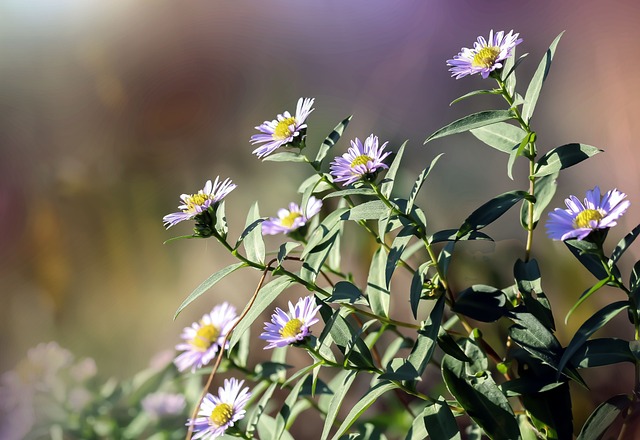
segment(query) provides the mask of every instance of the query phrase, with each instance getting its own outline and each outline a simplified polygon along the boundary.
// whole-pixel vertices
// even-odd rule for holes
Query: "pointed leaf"
[[[431,262],[424,262],[413,275],[412,280],[410,287],[410,304],[412,312],[414,319],[417,319],[418,306],[422,296],[423,288],[425,279],[425,275],[431,266]]]
[[[258,293],[254,303],[249,310],[246,316],[238,323],[231,336],[229,350],[231,350],[240,339],[244,332],[248,330],[257,318],[259,318],[264,310],[267,309],[278,296],[281,293],[293,283],[291,279],[283,276],[274,279],[262,287]]]
[[[508,311],[506,295],[502,291],[493,287],[484,285],[474,285],[460,292],[452,309],[455,313],[459,313],[482,322],[494,322],[504,315]]]
[[[628,301],[618,301],[604,307],[587,320],[578,330],[573,338],[565,350],[557,368],[561,372],[569,362],[571,358],[576,352],[586,341],[591,335],[601,328],[621,311],[626,309],[630,306]]]
[[[373,313],[381,316],[388,317],[389,308],[390,292],[386,282],[385,273],[385,268],[387,264],[387,252],[381,245],[373,256],[370,267],[367,282],[367,295]]]
[[[391,195],[395,181],[395,177],[400,165],[403,155],[407,140],[400,147],[386,173],[384,178],[381,183],[380,188],[381,193],[388,199],[392,196]]]
[[[494,198],[477,209],[468,217],[458,231],[457,236],[461,237],[471,232],[485,227],[496,220],[512,207],[516,203],[524,198],[528,198],[528,193],[524,191],[509,191]]]
[[[571,358],[570,362],[578,368],[589,368],[614,364],[624,362],[636,363],[636,359],[630,348],[629,341],[613,338],[601,338],[586,341],[584,345],[577,349],[575,353]]]
[[[488,111],[483,111],[466,116],[457,120],[438,130],[429,136],[424,142],[425,144],[435,139],[450,135],[464,132],[507,120],[512,119],[514,116],[511,110],[490,110]]]
[[[431,171],[437,162],[444,153],[441,153],[434,158],[428,167],[423,170],[418,177],[414,184],[408,200],[407,205],[404,212],[408,214],[412,209],[416,198],[423,184]]]
[[[415,369],[421,376],[431,359],[437,343],[437,337],[440,331],[441,327],[445,301],[445,296],[442,294],[435,304],[427,320],[423,322],[412,350],[407,359],[415,368]]]
[[[500,94],[500,90],[498,89],[495,89],[491,90],[478,90],[470,92],[464,95],[457,98],[450,103],[449,106],[451,106],[463,100],[474,96],[490,94]]]
[[[387,290],[389,288],[392,276],[408,244],[415,235],[416,231],[415,226],[411,225],[403,228],[394,239],[389,252],[384,271],[385,275],[385,283]]]
[[[247,265],[243,262],[235,263],[220,270],[213,274],[204,281],[184,300],[175,313],[174,320],[184,308],[226,276],[238,269]]]
[[[539,159],[536,164],[534,176],[541,177],[552,174],[577,164],[590,157],[603,151],[595,147],[589,145],[576,143],[571,143],[552,149]]]
[[[525,96],[525,101],[522,110],[522,118],[527,122],[531,119],[541,90],[550,68],[557,45],[564,32],[561,32],[554,40],[546,52],[528,86]]]
[[[255,202],[250,209],[247,218],[245,231],[252,227],[252,225],[256,225],[253,229],[250,230],[242,242],[246,251],[247,257],[250,261],[257,262],[264,265],[265,249],[261,228],[256,223],[265,220],[260,218],[258,202]]]
[[[277,153],[271,154],[262,158],[263,161],[286,162],[307,162],[308,160],[305,156],[298,152],[281,152]]]
[[[342,370],[336,377],[334,381],[337,381],[337,386],[333,388],[333,396],[331,397],[321,436],[321,440],[327,439],[338,414],[338,412],[342,404],[344,399],[349,391],[351,386],[357,375],[356,370]]]
[[[376,220],[389,215],[389,208],[380,200],[372,200],[355,206],[341,217],[345,220],[352,220],[356,221],[361,220]]]
[[[533,314],[537,320],[550,330],[555,330],[555,324],[550,304],[542,290],[540,271],[536,260],[532,259],[525,263],[518,258],[514,266],[514,274],[517,284],[518,289],[522,296],[527,310]]]
[[[618,243],[611,256],[609,260],[609,267],[613,267],[617,262],[623,254],[628,248],[635,240],[640,233],[640,223]]]
[[[558,173],[556,172],[540,178],[535,181],[534,192],[535,202],[533,206],[533,229],[535,229],[543,212],[545,211],[556,192]],[[529,210],[530,204],[526,201],[522,203],[521,212],[521,223],[525,229],[529,229],[527,227],[529,220]]]
[[[366,300],[357,286],[348,281],[343,280],[336,283],[333,289],[330,297],[325,299],[325,302],[330,302],[356,304],[366,304]]]
[[[615,421],[619,416],[626,412],[633,401],[626,395],[616,395],[599,405],[589,417],[583,426],[577,440],[598,440],[602,439],[607,430]]]
[[[578,300],[571,308],[567,314],[565,318],[565,324],[567,324],[570,316],[573,314],[576,309],[594,293],[604,286],[609,282],[609,278],[604,278],[606,279],[601,280],[590,288],[584,291]]]
[[[333,192],[326,195],[322,198],[324,199],[336,197],[343,197],[355,195],[368,196],[374,196],[375,192],[372,188],[362,187],[360,188],[350,188]]]
[[[351,115],[346,118],[337,125],[333,130],[326,138],[323,142],[313,163],[314,168],[319,169],[322,162],[331,148],[335,145],[340,138],[346,128],[354,115]]]
[[[414,424],[421,423],[425,426],[431,440],[461,440],[461,436],[456,422],[452,412],[447,403],[441,396],[437,402],[426,407],[420,415],[416,419]]]

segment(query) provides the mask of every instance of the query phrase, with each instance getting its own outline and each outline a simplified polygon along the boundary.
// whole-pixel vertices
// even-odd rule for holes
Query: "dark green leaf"
[[[339,236],[339,228],[331,235],[326,237],[326,239],[312,249],[309,253],[304,256],[302,266],[300,270],[300,276],[303,280],[314,283],[323,265],[331,251]]]
[[[395,156],[391,165],[386,173],[384,178],[381,183],[380,188],[380,193],[388,199],[392,196],[391,195],[395,181],[395,177],[400,165],[403,155],[407,140],[401,146]]]
[[[491,286],[479,285],[474,285],[460,292],[452,309],[455,313],[459,313],[482,322],[494,322],[504,315],[508,309],[506,296],[502,291]]]
[[[405,249],[412,238],[413,238],[416,231],[414,226],[405,226],[393,240],[386,262],[385,268],[384,268],[386,288],[389,289],[392,276],[403,254]]]
[[[628,248],[635,240],[640,232],[640,223],[618,243],[611,256],[609,260],[609,267],[613,267],[617,262],[623,254]]]
[[[410,304],[414,319],[417,319],[417,313],[420,300],[422,296],[423,288],[425,280],[425,275],[431,265],[431,262],[426,262],[420,265],[420,266],[413,275],[412,280],[410,287]]]
[[[607,430],[619,416],[626,412],[633,401],[626,395],[616,395],[599,405],[586,421],[577,439],[578,440],[598,440],[602,439]]]
[[[335,236],[340,230],[343,215],[348,212],[348,208],[339,208],[332,212],[314,229],[310,235],[304,250],[301,255],[303,259],[318,246],[322,245],[327,241],[333,241]]]
[[[557,369],[561,372],[576,352],[586,341],[591,335],[601,328],[621,311],[627,309],[629,305],[628,301],[619,301],[610,304],[604,307],[587,320],[578,330],[573,338],[565,350]]]
[[[495,221],[507,211],[516,203],[524,198],[528,198],[528,193],[524,191],[509,191],[494,198],[477,209],[468,217],[459,229],[457,236],[462,237],[473,231],[483,228]]]
[[[407,361],[412,364],[417,371],[421,376],[431,359],[437,343],[437,338],[440,331],[445,303],[445,296],[441,295],[436,302],[427,320],[423,322],[421,328],[418,332],[417,339],[413,347],[411,352],[407,358]]]
[[[449,241],[443,248],[439,254],[437,264],[439,269],[442,276],[446,277],[451,259],[453,255],[453,251],[456,243],[456,241]]]
[[[604,286],[609,282],[609,278],[604,278],[606,279],[601,280],[593,286],[583,292],[579,299],[571,308],[567,314],[565,318],[565,324],[567,324],[570,317],[576,309],[594,293]]]
[[[488,240],[493,241],[491,237],[481,232],[477,231],[471,231],[467,234],[458,238],[458,230],[454,229],[449,229],[436,232],[429,239],[429,243],[432,244],[447,241],[484,240]]]
[[[203,282],[184,300],[175,313],[174,320],[184,308],[226,276],[238,269],[247,265],[243,262],[235,263],[220,270],[210,276]]]
[[[578,143],[571,143],[553,149],[540,158],[536,165],[534,176],[541,177],[555,173],[559,171],[570,167],[594,155],[603,151],[595,147]]]
[[[553,173],[540,178],[535,181],[534,193],[535,201],[533,209],[533,229],[535,229],[542,214],[546,209],[555,194],[557,187],[557,181],[558,173]],[[526,201],[522,203],[521,212],[521,224],[526,230],[529,222],[529,210],[530,204]]]
[[[452,337],[448,333],[441,331],[438,337],[437,341],[438,345],[443,351],[445,353],[463,362],[471,362],[472,360],[468,358],[464,352]]]
[[[243,333],[248,330],[253,323],[262,313],[278,296],[282,292],[292,284],[294,283],[289,277],[278,277],[262,287],[258,293],[254,303],[249,310],[247,314],[238,324],[231,335],[230,342],[230,351],[239,340]]]
[[[444,153],[441,153],[434,158],[428,167],[423,170],[418,177],[415,182],[413,186],[404,212],[408,214],[410,213],[413,207],[416,198],[423,184],[428,176],[430,172],[434,167],[437,162]]]
[[[563,32],[553,41],[539,65],[527,89],[525,96],[525,102],[522,109],[522,118],[527,122],[531,119],[541,90],[544,82],[548,74],[557,45],[564,32]]]
[[[333,130],[326,138],[323,142],[321,146],[313,163],[314,168],[319,169],[324,159],[329,151],[337,142],[340,138],[353,116],[351,115],[346,118],[337,125]]]
[[[395,358],[386,365],[386,372],[379,376],[380,379],[395,381],[414,381],[421,380],[421,373],[416,370],[416,367],[406,359],[399,358]]]
[[[485,432],[490,439],[519,439],[519,427],[508,400],[496,385],[490,375],[486,375],[479,377],[467,377],[465,373],[465,365],[466,364],[446,354],[442,361],[442,375],[448,389],[467,413]]]
[[[542,291],[540,271],[536,260],[532,259],[525,263],[518,258],[514,266],[514,274],[517,284],[518,289],[523,297],[524,303],[528,311],[534,315],[537,320],[550,330],[555,330],[555,325],[550,303]]]
[[[455,419],[446,401],[441,396],[437,402],[426,407],[420,415],[416,419],[414,425],[421,422],[425,426],[431,440],[460,440],[461,436]]]
[[[586,341],[582,346],[578,348],[571,358],[570,363],[579,368],[589,368],[614,364],[624,362],[628,362],[635,363],[636,359],[630,349],[629,342],[621,339],[611,338],[600,338]]]
[[[520,127],[504,122],[500,122],[471,130],[471,133],[480,140],[491,147],[505,153],[511,154],[512,151],[516,150],[518,146],[526,135],[526,132]]]
[[[286,242],[281,245],[278,252],[277,257],[278,265],[281,265],[284,260],[289,254],[295,248],[300,246],[300,243],[294,242]]]
[[[319,339],[323,341],[323,335],[329,333],[339,350],[354,364],[361,367],[368,368],[373,367],[373,362],[371,354],[365,342],[360,338],[359,333],[354,330],[344,317],[340,316],[340,310],[333,311],[330,307],[323,305],[320,310],[321,315],[326,324]]]
[[[425,144],[435,139],[454,134],[460,133],[510,119],[514,118],[514,115],[511,110],[491,110],[487,111],[483,111],[466,116],[453,122],[431,134],[424,142]]]
[[[338,281],[335,285],[332,291],[332,295],[324,301],[328,302],[345,303],[354,304],[366,304],[366,301],[358,287],[350,282],[346,281]]]
[[[585,240],[577,240],[572,239],[563,241],[573,255],[577,258],[582,265],[587,269],[599,280],[605,279],[609,276],[602,265],[599,258],[592,253],[598,250],[597,246]]]

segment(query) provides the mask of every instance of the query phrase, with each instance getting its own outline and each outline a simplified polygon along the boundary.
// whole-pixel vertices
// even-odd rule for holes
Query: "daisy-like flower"
[[[511,56],[514,47],[524,40],[518,38],[519,34],[514,34],[512,29],[506,36],[503,30],[495,33],[491,30],[487,41],[480,35],[474,45],[473,49],[465,48],[456,56],[453,59],[447,60],[447,65],[452,67],[449,70],[457,80],[465,76],[480,73],[485,80],[493,71],[503,67],[503,61]]]
[[[199,322],[195,322],[189,327],[185,327],[181,336],[185,340],[174,348],[183,352],[175,358],[174,363],[180,372],[189,369],[193,372],[207,364],[214,358],[221,346],[226,335],[237,320],[236,308],[225,302],[214,307],[210,313],[205,314]]]
[[[603,197],[597,185],[593,190],[586,191],[586,197],[583,204],[577,197],[572,195],[564,201],[568,209],[557,208],[549,214],[549,219],[546,224],[547,232],[550,238],[557,240],[577,239],[581,240],[585,238],[594,230],[603,230],[615,226],[619,218],[623,215],[630,205],[630,201],[624,200],[627,195],[615,189],[606,192]]]
[[[213,183],[209,179],[206,183],[203,189],[192,195],[186,194],[182,194],[180,198],[183,204],[178,207],[181,211],[169,214],[163,217],[164,224],[167,229],[182,221],[191,219],[206,211],[212,206],[219,202],[237,186],[228,178],[223,181],[220,180],[218,175]]]
[[[262,133],[253,135],[250,140],[252,145],[265,143],[256,149],[252,152],[260,158],[267,156],[282,146],[294,142],[295,138],[299,137],[303,131],[308,126],[304,123],[309,114],[315,109],[311,108],[314,102],[314,98],[300,98],[297,103],[295,116],[293,116],[287,111],[277,116],[277,119],[270,121],[266,121],[259,126],[254,127]]]
[[[322,206],[322,201],[317,199],[312,195],[308,201],[306,209],[303,211],[297,204],[293,202],[289,204],[289,209],[282,209],[278,210],[277,217],[272,217],[262,223],[262,233],[266,235],[273,235],[281,233],[288,233],[296,230],[304,226],[308,220],[319,212]]]
[[[276,348],[303,341],[311,332],[309,327],[320,320],[315,316],[321,307],[315,305],[314,295],[303,298],[300,298],[295,306],[289,301],[289,313],[284,312],[281,308],[276,308],[275,313],[272,315],[270,323],[266,323],[264,328],[265,332],[260,335],[261,339],[265,340],[269,343],[264,349]]]
[[[380,169],[386,169],[389,167],[382,161],[392,153],[383,151],[388,142],[379,146],[378,137],[371,134],[363,143],[357,138],[351,142],[351,146],[346,153],[340,157],[336,157],[330,165],[330,172],[336,182],[342,182],[345,186],[356,182],[364,178],[370,178]]]
[[[214,439],[222,436],[228,428],[233,427],[235,423],[243,418],[246,412],[244,408],[248,401],[251,395],[248,387],[242,388],[244,381],[239,381],[234,378],[224,380],[224,386],[219,388],[217,396],[207,393],[201,404],[196,418],[187,422],[188,427],[193,423],[194,429],[193,439]]]

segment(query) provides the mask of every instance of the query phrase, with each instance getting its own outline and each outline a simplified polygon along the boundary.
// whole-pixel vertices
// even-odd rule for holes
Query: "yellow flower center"
[[[359,165],[366,165],[368,162],[373,160],[374,159],[369,156],[365,155],[362,155],[358,156],[351,162],[350,167],[353,168]]]
[[[302,214],[298,212],[290,212],[286,217],[282,218],[280,222],[284,226],[288,228],[291,228],[297,218],[302,217]]]
[[[494,64],[500,53],[500,49],[496,46],[490,47],[484,47],[477,52],[472,61],[472,66],[475,67],[489,68]]]
[[[190,195],[186,202],[187,207],[186,212],[196,212],[196,206],[203,206],[206,201],[210,199],[209,195],[201,193]]]
[[[230,404],[224,403],[220,403],[215,407],[211,413],[210,418],[211,423],[217,427],[221,427],[227,423],[231,420],[233,414],[233,410]]]
[[[600,211],[592,209],[586,209],[579,213],[576,217],[574,221],[575,227],[580,228],[587,228],[591,227],[590,222],[594,220],[598,221],[603,219],[604,217]]]
[[[219,329],[211,324],[206,324],[208,325],[204,325],[198,329],[195,337],[189,341],[192,346],[200,351],[204,351],[208,349],[217,339],[220,333]]]
[[[285,338],[289,338],[296,337],[300,332],[303,322],[296,318],[289,320],[280,332],[281,336]]]
[[[290,126],[295,123],[295,117],[289,117],[279,122],[276,126],[274,130],[273,137],[280,140],[288,138],[292,135],[292,131],[290,130]]]

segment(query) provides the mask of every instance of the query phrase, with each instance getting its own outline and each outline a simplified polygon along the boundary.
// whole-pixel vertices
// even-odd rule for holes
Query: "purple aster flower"
[[[189,327],[184,328],[182,335],[184,342],[176,345],[176,349],[183,352],[175,358],[174,363],[180,372],[189,369],[194,372],[211,361],[217,353],[223,343],[225,336],[230,330],[237,320],[236,309],[226,302],[214,307],[210,313],[205,314],[199,322],[195,322]]]
[[[487,41],[480,35],[474,45],[473,49],[465,48],[456,56],[453,59],[447,60],[447,65],[451,67],[452,77],[459,79],[465,76],[481,73],[482,78],[486,79],[494,70],[501,69],[503,65],[502,61],[510,57],[515,46],[524,40],[518,39],[519,33],[513,34],[513,30],[504,36],[504,31],[500,31],[495,33],[491,30]]]
[[[582,239],[586,238],[592,231],[606,229],[616,225],[619,218],[623,215],[630,205],[630,201],[625,200],[626,194],[620,192],[615,189],[608,191],[602,198],[600,190],[597,185],[593,190],[587,190],[583,205],[578,198],[572,195],[564,201],[568,209],[555,208],[550,214],[546,226],[549,237],[555,240]]]
[[[317,199],[312,195],[308,201],[306,209],[303,211],[298,205],[293,202],[289,204],[289,209],[281,209],[277,212],[278,217],[272,217],[262,223],[262,231],[263,235],[275,235],[281,233],[288,233],[297,230],[306,224],[308,220],[319,212],[322,206],[322,201]]]
[[[295,306],[289,301],[289,312],[288,314],[278,307],[272,315],[270,323],[265,323],[264,331],[259,338],[266,340],[269,344],[264,348],[267,349],[281,347],[304,340],[311,332],[308,328],[320,320],[315,316],[321,307],[315,305],[314,295],[303,298],[300,298]]]
[[[164,224],[167,229],[182,221],[191,219],[195,217],[199,214],[208,210],[211,206],[220,201],[233,190],[238,186],[234,184],[228,178],[221,182],[218,175],[212,184],[211,180],[207,181],[203,189],[192,195],[182,194],[180,198],[183,204],[178,207],[181,211],[164,216],[163,219]]]
[[[224,386],[219,388],[217,396],[207,393],[201,404],[196,418],[188,421],[187,425],[190,425],[193,421],[194,431],[193,439],[214,439],[223,435],[228,428],[233,427],[235,423],[243,418],[246,412],[244,408],[248,401],[251,395],[248,387],[241,389],[245,381],[239,381],[234,378],[224,380]]]
[[[255,149],[252,153],[262,158],[270,154],[280,147],[293,142],[307,126],[304,122],[309,115],[314,109],[311,108],[314,102],[314,98],[300,98],[297,103],[295,116],[292,116],[287,110],[283,114],[279,114],[275,120],[265,122],[255,128],[261,132],[252,136],[250,141],[252,145],[263,143],[265,144]]]
[[[346,153],[340,157],[336,157],[330,165],[330,172],[336,182],[343,182],[344,186],[355,183],[363,178],[367,178],[374,175],[380,169],[386,169],[389,167],[382,161],[392,153],[383,151],[388,142],[378,146],[378,137],[371,134],[363,143],[357,138],[351,142],[351,146]]]

